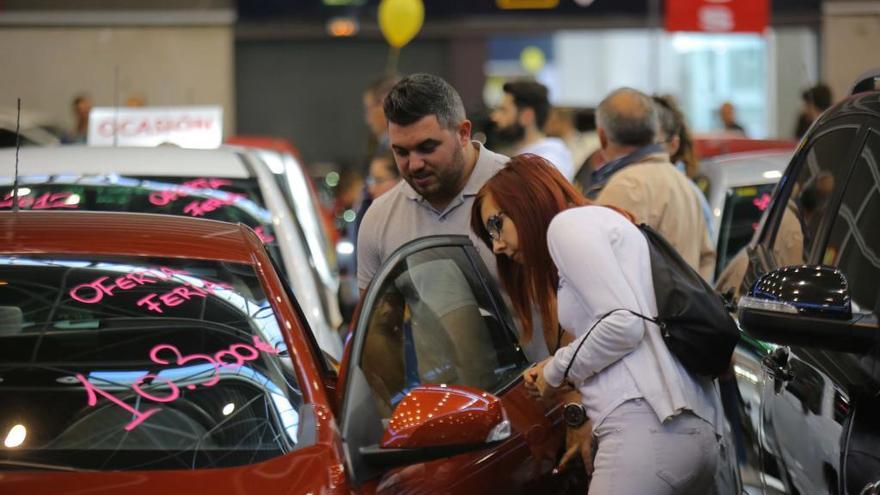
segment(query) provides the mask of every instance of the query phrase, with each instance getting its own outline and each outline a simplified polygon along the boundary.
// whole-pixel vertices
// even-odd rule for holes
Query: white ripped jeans
[[[612,411],[594,431],[594,442],[598,442],[598,448],[594,462],[594,470],[588,495],[703,495],[712,492],[719,452],[719,445],[711,424],[690,413],[681,413],[661,424],[647,402],[641,399],[636,399],[625,402]]]

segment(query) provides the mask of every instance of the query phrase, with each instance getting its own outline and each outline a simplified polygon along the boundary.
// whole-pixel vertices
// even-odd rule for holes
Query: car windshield
[[[732,258],[751,240],[763,214],[769,205],[776,183],[734,187],[727,190],[719,230],[717,250],[716,278]]]
[[[191,469],[235,466],[256,462],[284,454],[296,446],[302,398],[275,313],[251,265],[223,262],[139,257],[2,255],[0,259],[0,432],[5,436],[5,448],[0,448],[0,469],[77,469],[106,470]]]
[[[18,195],[18,207],[24,210],[77,210],[150,213],[188,216],[244,224],[252,228],[264,243],[272,257],[277,261],[281,260],[276,237],[272,225],[272,214],[260,205],[262,198],[257,190],[251,189],[246,182],[240,183],[234,180],[205,178],[178,183],[127,177],[99,176],[80,176],[22,177],[19,182]],[[14,198],[8,183],[6,188],[0,187],[0,210],[12,209]]]

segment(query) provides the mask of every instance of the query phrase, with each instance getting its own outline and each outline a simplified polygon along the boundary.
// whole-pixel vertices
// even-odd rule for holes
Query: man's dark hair
[[[453,129],[466,119],[464,107],[460,95],[449,83],[437,76],[424,73],[419,73],[405,77],[392,88],[385,99],[383,107],[388,121],[401,126],[408,126],[427,116],[434,115],[442,127],[449,129]]]
[[[832,96],[830,88],[824,84],[818,84],[803,91],[802,95],[802,100],[813,105],[817,108],[824,111],[832,105]]]
[[[504,92],[511,95],[515,104],[518,109],[531,108],[535,114],[536,125],[539,129],[543,130],[549,114],[550,106],[548,98],[548,90],[544,85],[535,81],[513,81],[505,83],[502,88]]]
[[[605,130],[607,138],[613,143],[624,146],[646,146],[654,143],[659,129],[659,122],[657,109],[652,99],[638,90],[624,87],[616,90],[605,97],[596,109],[596,117],[597,127]]]

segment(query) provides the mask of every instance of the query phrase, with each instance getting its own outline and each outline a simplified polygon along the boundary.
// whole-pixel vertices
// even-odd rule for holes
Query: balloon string
[[[389,47],[388,62],[386,72],[389,74],[396,74],[398,65],[400,52],[400,48],[396,47]]]

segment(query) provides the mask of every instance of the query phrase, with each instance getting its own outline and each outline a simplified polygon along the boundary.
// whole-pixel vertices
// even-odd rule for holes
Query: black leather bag
[[[650,251],[652,272],[658,315],[653,320],[660,328],[667,347],[689,371],[698,375],[716,377],[728,370],[733,352],[740,336],[738,327],[728,311],[723,299],[675,250],[660,234],[644,223],[638,226],[647,239]]]
[[[650,317],[625,308],[618,308],[607,313],[597,320],[579,344],[564,374],[566,380],[577,353],[592,331],[601,321],[615,312],[624,311],[658,325],[668,349],[691,373],[702,376],[717,377],[729,369],[733,351],[739,339],[738,327],[728,311],[722,298],[675,250],[660,234],[644,223],[637,226],[647,240],[650,252],[652,275],[658,313],[657,317]]]

